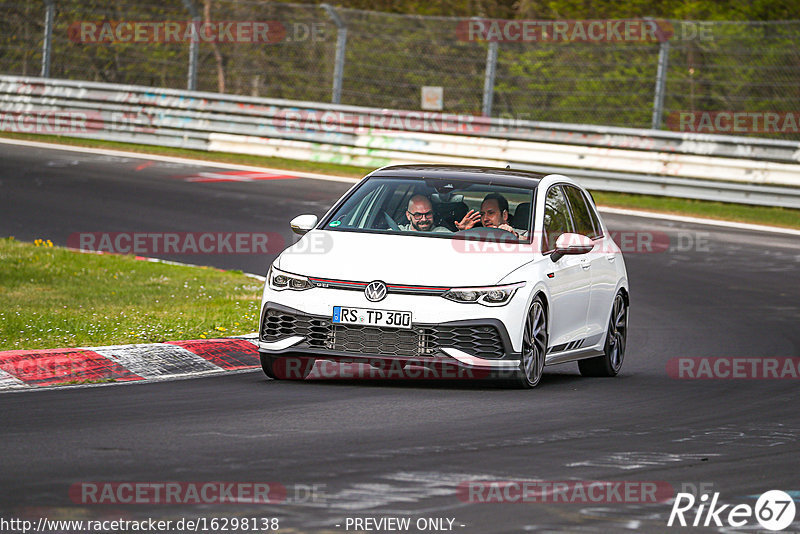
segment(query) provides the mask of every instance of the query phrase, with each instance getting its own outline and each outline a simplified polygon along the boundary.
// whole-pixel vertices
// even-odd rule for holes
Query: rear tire
[[[311,372],[315,363],[315,358],[299,357],[275,357],[264,353],[260,353],[260,359],[262,370],[267,377],[274,380],[301,380],[306,378]]]
[[[615,298],[612,307],[603,355],[578,361],[579,369],[582,376],[593,377],[612,377],[617,375],[621,368],[623,362],[626,344],[628,315],[628,307],[622,293],[618,293]]]

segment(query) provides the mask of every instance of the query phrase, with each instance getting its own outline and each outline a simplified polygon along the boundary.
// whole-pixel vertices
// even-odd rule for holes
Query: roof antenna
[[[511,169],[511,165],[509,164],[507,164],[506,169]]]

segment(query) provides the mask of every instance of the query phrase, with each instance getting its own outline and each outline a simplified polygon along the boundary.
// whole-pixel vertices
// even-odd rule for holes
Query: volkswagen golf
[[[317,360],[395,368],[459,369],[469,376],[499,378],[525,389],[538,385],[545,366],[576,362],[583,376],[616,376],[624,360],[628,321],[629,291],[624,259],[599,214],[591,195],[577,182],[563,175],[545,175],[510,169],[432,165],[407,165],[378,168],[352,187],[320,220],[316,215],[300,215],[291,221],[292,230],[303,237],[279,255],[269,268],[262,298],[258,346],[263,370],[272,379],[304,379],[311,373]]]

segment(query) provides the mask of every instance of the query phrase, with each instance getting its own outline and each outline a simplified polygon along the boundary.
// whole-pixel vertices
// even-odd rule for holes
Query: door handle
[[[582,268],[585,270],[590,268],[591,264],[590,263],[587,259],[581,259],[580,263]]]
[[[615,261],[616,257],[614,254],[610,254],[606,256],[607,260],[611,263],[612,263]]]

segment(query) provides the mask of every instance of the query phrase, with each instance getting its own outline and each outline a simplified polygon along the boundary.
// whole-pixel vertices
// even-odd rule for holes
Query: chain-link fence
[[[606,33],[597,38],[573,33],[582,24],[564,20],[569,31],[559,36],[558,27],[529,21],[535,30],[529,35],[501,23],[493,36],[491,21],[400,15],[314,5],[241,0],[127,0],[112,2],[93,0],[0,0],[2,34],[0,38],[0,73],[131,84],[387,108],[422,110],[422,87],[442,88],[428,104],[450,113],[482,114],[520,119],[647,128],[653,126],[712,133],[755,134],[799,138],[785,123],[800,113],[800,22],[729,22],[649,21],[667,34],[654,39],[630,39]],[[754,127],[751,119],[742,131],[732,129],[734,114],[775,114],[781,131]],[[594,23],[607,24],[615,21],[584,21],[582,31],[591,33]],[[701,129],[704,111],[711,129]],[[482,32],[469,33],[472,27],[482,27]],[[687,119],[684,112],[699,113]],[[170,37],[169,24],[177,28]]]

